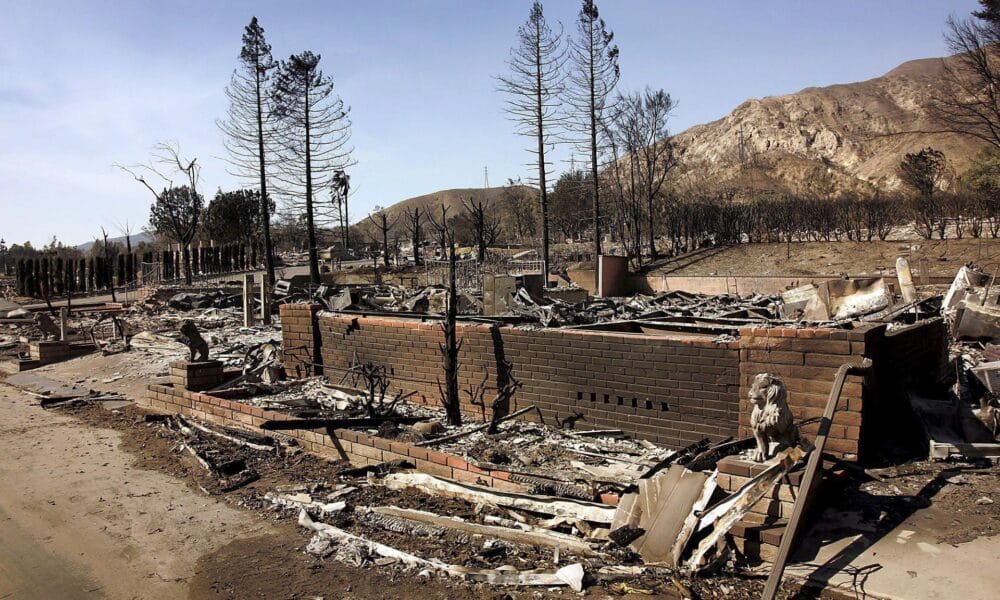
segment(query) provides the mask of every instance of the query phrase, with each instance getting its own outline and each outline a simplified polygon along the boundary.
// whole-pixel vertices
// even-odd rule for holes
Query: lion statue
[[[750,418],[750,426],[757,443],[756,449],[750,454],[753,461],[762,462],[770,458],[770,442],[777,442],[780,447],[790,447],[798,442],[798,431],[794,423],[793,416],[787,402],[787,392],[783,383],[773,375],[766,373],[759,373],[754,379],[748,395],[753,408]]]
[[[202,362],[209,360],[209,348],[207,343],[191,320],[185,320],[180,329],[180,333],[188,340],[187,344],[190,350],[190,362],[196,362],[196,354],[198,357],[197,361]]]

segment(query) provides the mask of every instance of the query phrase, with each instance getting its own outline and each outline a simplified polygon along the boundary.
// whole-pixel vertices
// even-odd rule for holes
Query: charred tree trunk
[[[440,347],[443,358],[443,366],[445,381],[442,401],[446,411],[448,424],[454,426],[460,426],[462,422],[458,381],[459,365],[458,358],[461,345],[457,338],[457,306],[456,257],[453,237],[452,237],[449,250],[449,289],[446,316],[442,325],[445,341]]]

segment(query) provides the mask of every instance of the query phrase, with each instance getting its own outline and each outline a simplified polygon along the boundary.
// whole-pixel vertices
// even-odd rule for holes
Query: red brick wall
[[[462,343],[460,381],[464,414],[479,419],[480,409],[467,403],[469,389],[487,375],[487,403],[495,393],[499,360],[511,362],[513,376],[524,383],[511,410],[535,404],[548,424],[579,411],[585,415],[578,428],[619,428],[627,433],[676,448],[707,436],[715,441],[726,436],[749,435],[748,390],[756,373],[769,372],[781,378],[788,389],[790,406],[797,420],[821,416],[836,372],[842,364],[869,357],[877,363],[896,360],[893,355],[920,344],[885,343],[885,325],[863,325],[852,330],[811,328],[742,328],[738,342],[715,343],[710,336],[676,333],[648,335],[573,329],[530,329],[465,322],[457,326]],[[331,378],[338,381],[353,360],[386,365],[393,380],[394,390],[417,391],[416,401],[438,403],[438,381],[442,373],[439,345],[443,337],[437,320],[388,316],[358,316],[324,312],[316,315],[318,337],[308,341],[309,327],[302,319],[316,312],[315,307],[300,308],[284,328],[287,344],[314,350],[308,359],[285,353],[292,376],[303,361],[322,362]],[[876,371],[847,379],[826,446],[829,453],[851,459],[862,454],[864,416],[880,407]],[[805,427],[806,435],[814,434],[818,424]],[[910,353],[923,358],[929,351],[914,350]]]
[[[749,418],[752,408],[746,398],[754,377],[759,373],[766,372],[777,375],[784,383],[788,392],[788,401],[796,420],[822,416],[838,368],[844,363],[859,362],[869,355],[869,346],[876,345],[884,332],[884,326],[868,326],[853,330],[801,328],[744,328],[740,330],[740,362],[741,378],[740,401],[740,435],[750,435]],[[868,375],[868,384],[862,376],[850,376],[845,383],[826,444],[826,452],[843,457],[856,457],[859,453],[863,410],[866,397],[875,394]],[[815,433],[818,423],[804,428],[803,432],[810,436]]]
[[[322,307],[318,304],[297,303],[293,304],[284,304],[279,307],[281,321],[283,342],[283,357],[286,371],[290,377],[299,378],[322,373],[322,369],[315,366],[321,362],[319,350],[319,340],[315,315]]]
[[[510,472],[480,469],[457,456],[338,428],[330,436],[326,430],[285,430],[280,433],[296,440],[305,450],[335,460],[346,460],[355,466],[374,465],[397,459],[407,460],[422,472],[510,491],[525,491],[525,487],[509,480]],[[292,419],[288,415],[258,408],[240,402],[160,384],[150,384],[146,398],[140,400],[140,404],[159,412],[177,413],[219,425],[260,431],[259,427],[264,421]]]
[[[921,433],[922,428],[905,395],[906,389],[914,389],[930,396],[943,391],[942,381],[949,373],[947,328],[944,320],[938,317],[907,326],[898,326],[886,332],[885,336],[872,346],[879,402],[866,404],[862,444],[867,447],[889,446],[896,452],[909,447],[913,453],[926,452],[926,441]]]
[[[480,384],[484,370],[488,375],[488,403],[496,392],[498,359],[512,362],[512,375],[525,384],[516,396],[514,409],[535,404],[549,424],[578,411],[587,417],[576,428],[619,428],[630,434],[671,446],[682,446],[706,436],[716,440],[738,433],[739,355],[736,342],[717,344],[708,336],[680,334],[657,336],[559,329],[526,330],[507,326],[497,328],[484,324],[460,323],[457,330],[462,341],[460,383],[464,403],[468,386]],[[439,343],[444,339],[437,321],[388,317],[366,317],[322,312],[318,317],[325,374],[336,380],[354,358],[361,362],[371,361],[388,367],[398,388],[417,391],[426,403],[438,403],[439,394],[436,381],[442,373]],[[462,410],[471,416],[480,416],[479,408],[465,404]]]

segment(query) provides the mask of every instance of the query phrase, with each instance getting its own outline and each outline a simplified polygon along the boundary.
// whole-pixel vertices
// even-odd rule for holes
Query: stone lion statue
[[[754,379],[748,395],[753,408],[750,418],[750,426],[757,443],[756,449],[750,454],[753,461],[762,462],[771,457],[770,442],[777,442],[779,446],[790,447],[798,442],[798,431],[794,423],[793,416],[787,402],[787,392],[783,383],[773,375],[766,373],[759,373]]]
[[[57,340],[60,338],[60,329],[49,315],[39,312],[33,315],[34,322],[41,332],[43,340],[51,338]]]
[[[188,340],[187,344],[190,350],[190,361],[195,363],[197,354],[198,358],[197,361],[201,362],[209,360],[209,351],[208,344],[201,335],[194,323],[190,320],[186,320],[181,324],[180,333]]]

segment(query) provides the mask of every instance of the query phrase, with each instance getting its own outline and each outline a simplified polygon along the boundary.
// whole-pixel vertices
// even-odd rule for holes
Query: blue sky
[[[352,112],[356,167],[352,170],[353,216],[359,218],[374,206],[446,188],[483,186],[483,166],[488,166],[491,186],[528,173],[526,143],[505,118],[494,76],[505,71],[505,59],[531,0],[473,0],[278,2],[0,1],[0,195],[0,236],[11,242],[45,243],[54,235],[66,243],[80,243],[125,220],[139,228],[147,222],[151,194],[112,164],[146,161],[155,142],[172,141],[203,164],[202,190],[209,198],[217,188],[234,188],[237,182],[225,172],[221,136],[214,122],[227,108],[223,90],[236,64],[243,27],[256,14],[278,59],[308,49],[322,54],[322,65]],[[947,15],[965,16],[978,5],[974,0],[925,0],[755,1],[606,0],[598,4],[621,49],[622,89],[650,86],[666,89],[680,102],[670,127],[674,132],[721,117],[747,98],[790,93],[809,86],[862,80],[878,76],[906,60],[944,55],[942,33]],[[546,16],[572,32],[579,2],[545,1]]]

